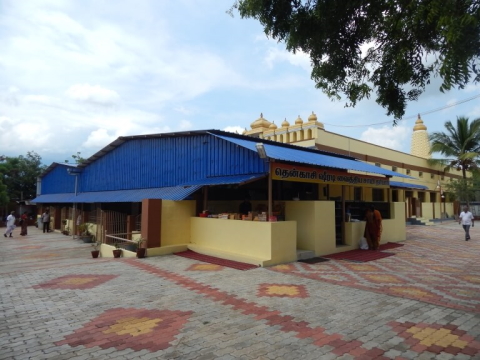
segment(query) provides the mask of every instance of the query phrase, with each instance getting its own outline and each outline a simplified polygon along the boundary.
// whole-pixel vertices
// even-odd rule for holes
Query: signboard
[[[364,186],[380,188],[387,188],[390,186],[388,178],[383,178],[360,174],[356,174],[332,170],[322,169],[317,169],[291,165],[284,164],[272,163],[271,165],[272,179],[277,180],[315,183],[324,184],[346,185],[353,186]]]

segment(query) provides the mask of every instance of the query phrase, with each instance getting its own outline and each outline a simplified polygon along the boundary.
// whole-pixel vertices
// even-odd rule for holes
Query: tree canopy
[[[36,194],[37,177],[45,170],[46,166],[41,164],[41,156],[31,150],[25,155],[27,156],[9,157],[4,156],[0,157],[0,176],[1,182],[6,188],[6,193],[9,199],[18,201],[22,199],[26,200],[34,198]]]
[[[355,106],[358,101],[369,97],[375,89],[377,103],[386,109],[388,115],[394,115],[394,121],[404,115],[407,102],[417,99],[435,75],[442,78],[441,92],[455,87],[462,88],[468,83],[480,81],[480,2],[476,0],[440,0],[418,1],[388,0],[358,0],[342,1],[320,0],[236,0],[229,12],[238,10],[242,18],[253,18],[259,20],[268,36],[285,43],[287,50],[294,52],[302,51],[310,55],[312,68],[311,78],[316,82],[316,87],[324,91],[330,98],[341,100],[343,95],[347,99],[346,106]]]

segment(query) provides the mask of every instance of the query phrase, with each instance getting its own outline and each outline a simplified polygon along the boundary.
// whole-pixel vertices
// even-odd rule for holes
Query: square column
[[[153,248],[161,246],[161,223],[162,203],[162,199],[143,199],[142,202],[141,234],[142,237],[147,239],[147,248]]]

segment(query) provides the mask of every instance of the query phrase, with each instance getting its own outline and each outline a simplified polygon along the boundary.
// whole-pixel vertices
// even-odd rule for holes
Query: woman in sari
[[[24,236],[27,235],[27,224],[28,216],[26,211],[21,215],[20,219],[21,227],[21,231],[20,235]]]
[[[370,205],[367,210],[365,216],[366,225],[364,235],[368,243],[369,249],[374,250],[378,250],[380,242],[382,230],[382,219],[381,215],[379,211],[375,209],[373,205]]]

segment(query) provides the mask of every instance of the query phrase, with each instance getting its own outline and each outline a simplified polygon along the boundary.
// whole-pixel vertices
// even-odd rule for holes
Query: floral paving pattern
[[[186,270],[189,271],[220,271],[224,269],[224,267],[220,265],[214,264],[193,264]]]
[[[258,296],[283,297],[287,297],[294,298],[292,297],[304,298],[308,297],[308,293],[303,285],[283,284],[261,284],[258,292]]]
[[[399,336],[405,338],[405,343],[411,346],[410,350],[419,353],[426,351],[436,354],[440,354],[442,352],[455,355],[460,354],[470,355],[469,356],[478,354],[480,347],[480,343],[476,341],[464,331],[460,330],[455,325],[447,325],[420,323],[417,324],[408,322],[404,323],[394,321],[389,324],[394,330],[398,332]]]
[[[100,285],[118,276],[115,275],[99,275],[93,274],[91,275],[85,274],[81,275],[70,275],[64,276],[57,278],[45,283],[37,285],[33,288],[65,289],[79,289],[83,290],[86,289],[90,289]]]
[[[221,306],[228,306],[234,311],[238,311],[247,316],[252,316],[266,326],[273,326],[278,330],[288,333],[293,337],[304,339],[311,339],[311,344],[320,347],[328,347],[330,353],[340,356],[347,355],[357,360],[384,359],[392,359],[385,356],[387,351],[379,347],[372,346],[359,339],[353,339],[339,333],[329,331],[320,325],[314,326],[308,321],[300,321],[278,309],[272,309],[267,306],[261,306],[237,296],[233,296],[210,285],[203,284],[192,279],[140,262],[129,261],[129,264],[202,295],[216,302]],[[473,336],[453,325],[447,325],[393,321],[385,323],[404,340],[402,346],[417,358],[424,352],[429,352],[433,354],[463,354],[467,356],[474,356],[480,354],[480,345]],[[257,296],[304,298],[309,296],[306,287],[302,285],[270,283],[258,284]],[[123,326],[109,324],[110,328],[102,331],[114,332],[124,334],[133,334],[137,332],[128,330]],[[410,292],[423,296],[435,296],[418,288],[412,287],[403,287],[406,293]],[[121,344],[121,349],[125,348],[127,344]],[[401,360],[403,357],[396,357],[395,360]],[[164,341],[161,346],[168,346]],[[137,347],[131,349],[141,349]]]
[[[271,267],[270,270],[295,275],[301,277],[397,296],[409,298],[447,307],[480,313],[480,276],[469,276],[469,270],[476,266],[480,249],[480,242],[474,239],[467,243],[457,239],[461,234],[453,228],[417,227],[408,227],[408,238],[403,247],[387,249],[391,252],[395,252],[396,256],[370,262],[366,264],[359,264],[348,261],[332,259],[328,263],[308,264],[299,262]],[[442,235],[436,237],[436,232]],[[462,247],[458,246],[459,241]]]
[[[88,323],[82,328],[69,335],[62,341],[57,342],[56,345],[62,345],[66,344],[73,347],[82,345],[88,348],[98,346],[103,349],[112,348],[119,350],[123,350],[128,348],[138,351],[145,349],[152,352],[165,349],[169,347],[190,316],[191,312],[126,308],[118,308],[116,309],[110,309]]]

